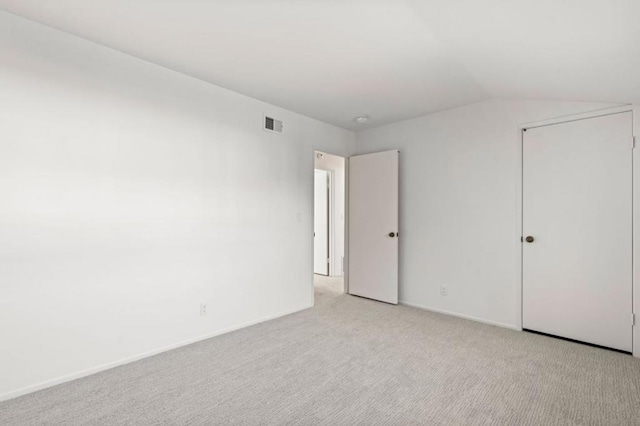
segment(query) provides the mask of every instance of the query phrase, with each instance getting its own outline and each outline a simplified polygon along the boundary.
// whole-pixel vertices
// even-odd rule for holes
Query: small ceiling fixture
[[[359,124],[363,124],[367,122],[369,119],[370,118],[366,115],[362,115],[355,118],[354,121]]]

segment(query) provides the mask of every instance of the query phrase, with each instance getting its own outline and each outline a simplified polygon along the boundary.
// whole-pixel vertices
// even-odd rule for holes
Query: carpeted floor
[[[330,277],[319,275],[314,275],[315,299],[317,305],[344,294],[344,282],[342,277]]]
[[[402,306],[395,306],[341,294],[341,281],[318,278],[315,308],[208,340],[0,404],[0,425],[146,425],[150,424],[255,425],[391,425],[438,424],[561,425],[640,425],[640,361],[627,355],[524,332],[518,332]]]

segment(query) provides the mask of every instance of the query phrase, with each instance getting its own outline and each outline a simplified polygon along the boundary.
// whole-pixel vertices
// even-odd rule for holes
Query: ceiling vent
[[[265,115],[264,117],[263,128],[266,132],[267,131],[278,133],[282,133],[283,131],[283,122],[281,121]]]

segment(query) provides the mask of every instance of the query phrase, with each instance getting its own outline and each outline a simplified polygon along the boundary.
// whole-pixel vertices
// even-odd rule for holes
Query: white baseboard
[[[54,379],[27,386],[14,391],[0,394],[0,402],[12,399],[60,384],[84,377],[152,356],[174,349],[224,334],[243,328],[305,310],[313,307],[313,305],[282,312],[247,322],[208,334],[185,340],[178,343],[149,351],[136,355],[97,366]]]
[[[399,301],[399,304],[411,307],[447,315],[465,319],[486,324],[519,331],[523,331],[521,328],[513,325],[480,318],[458,313],[439,309],[432,308],[425,306],[405,301]]]

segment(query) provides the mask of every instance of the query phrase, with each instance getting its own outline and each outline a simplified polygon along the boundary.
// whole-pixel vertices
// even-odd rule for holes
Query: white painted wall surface
[[[268,105],[6,13],[0,14],[0,400],[194,340],[312,306],[312,258],[313,154],[315,148],[348,155],[354,144],[353,133]],[[261,130],[263,113],[285,120],[285,133],[281,136]],[[200,302],[208,302],[208,316],[199,316]]]
[[[329,198],[330,193],[329,189],[330,183],[330,173],[324,170],[319,170],[315,169],[314,194],[314,230],[313,234],[314,240],[314,274],[329,275],[330,241],[330,202]]]
[[[358,132],[356,140],[356,154],[395,149],[400,149],[400,302],[512,328],[521,327],[520,277],[517,269],[519,242],[517,195],[520,134],[518,124],[596,110],[614,106],[609,104],[531,101],[505,101],[495,100],[480,103],[402,122]],[[447,286],[448,296],[440,296],[440,285]]]
[[[331,276],[343,276],[343,259],[345,251],[345,175],[346,161],[344,157],[327,153],[322,153],[322,158],[316,158],[315,163],[315,168],[334,172],[332,184],[333,188],[332,198],[333,208],[333,221],[331,225],[331,231],[333,234],[333,243],[330,248],[330,253],[332,260],[330,271]]]

